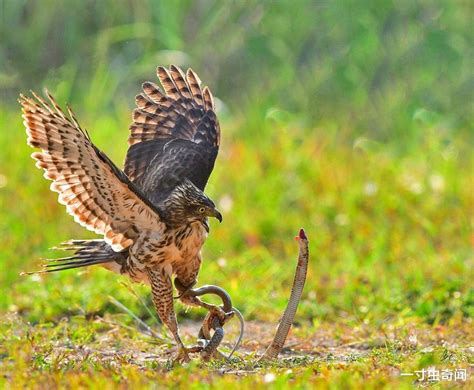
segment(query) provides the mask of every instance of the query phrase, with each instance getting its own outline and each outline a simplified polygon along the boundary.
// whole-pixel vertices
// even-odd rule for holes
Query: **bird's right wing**
[[[158,211],[126,176],[111,160],[92,143],[86,131],[81,129],[70,109],[68,118],[48,93],[51,104],[47,103],[36,95],[34,99],[23,96],[20,97],[25,125],[28,137],[27,144],[42,150],[32,154],[37,166],[44,169],[44,176],[52,181],[51,190],[59,193],[59,202],[65,205],[67,210],[79,224],[96,233],[104,235],[104,239],[116,251],[121,251],[133,244],[135,238],[142,229],[162,230],[164,226]]]
[[[166,179],[168,173],[156,171],[163,168],[170,172],[173,168],[180,170],[181,166],[170,160],[165,147],[170,141],[179,140],[180,155],[169,155],[173,158],[193,160],[185,168],[186,174],[180,180],[189,179],[197,186],[203,190],[206,183],[212,171],[219,147],[220,141],[220,128],[215,112],[214,100],[210,91],[207,87],[201,88],[199,77],[189,68],[185,75],[180,68],[173,65],[169,69],[162,67],[157,68],[157,74],[163,87],[164,93],[155,83],[147,82],[143,83],[143,93],[136,96],[136,108],[133,113],[133,122],[130,128],[129,143],[130,147],[127,153],[124,171],[133,182],[139,182],[148,174],[158,175]],[[154,169],[149,169],[151,163]]]

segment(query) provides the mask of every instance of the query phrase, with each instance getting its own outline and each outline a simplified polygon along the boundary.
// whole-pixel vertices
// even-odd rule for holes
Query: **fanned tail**
[[[62,243],[57,247],[51,248],[57,250],[70,251],[74,252],[70,256],[60,257],[62,258],[47,259],[42,270],[34,272],[27,272],[23,274],[47,273],[83,267],[99,264],[103,264],[113,262],[120,264],[126,260],[126,254],[121,252],[116,252],[103,240],[70,240]]]

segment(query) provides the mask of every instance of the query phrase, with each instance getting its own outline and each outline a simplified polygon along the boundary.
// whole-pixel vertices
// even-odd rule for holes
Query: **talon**
[[[212,323],[213,318],[217,317],[221,326],[222,326],[230,319],[234,316],[234,311],[226,312],[225,312],[223,308],[219,306],[214,306],[216,307],[211,308],[209,312],[210,315],[209,322]]]
[[[222,324],[229,318],[223,308],[219,306],[213,306],[209,311],[211,315],[217,317],[220,323]],[[233,314],[232,312],[231,317]]]
[[[175,364],[181,364],[190,362],[191,359],[190,359],[187,348],[180,347],[179,350],[179,351],[174,361]]]

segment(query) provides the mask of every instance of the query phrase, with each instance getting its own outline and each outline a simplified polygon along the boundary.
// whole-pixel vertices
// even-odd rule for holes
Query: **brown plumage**
[[[133,111],[133,122],[130,127],[129,146],[123,172],[110,159],[93,144],[87,132],[82,129],[70,109],[67,116],[48,92],[49,103],[33,93],[33,98],[20,96],[28,144],[42,151],[31,154],[47,179],[52,180],[51,189],[59,194],[59,200],[79,224],[103,236],[103,240],[75,240],[64,243],[62,249],[73,250],[73,255],[51,261],[46,267],[46,272],[100,264],[113,271],[128,275],[134,280],[151,284],[154,303],[160,317],[172,332],[180,348],[180,357],[187,359],[187,353],[180,339],[173,307],[173,292],[171,279],[174,274],[182,287],[195,284],[201,263],[200,251],[209,230],[207,217],[222,219],[214,204],[203,192],[216,158],[220,140],[220,129],[214,110],[213,98],[208,88],[201,89],[199,78],[190,68],[185,75],[176,65],[169,68],[158,67],[157,73],[164,90],[149,82],[143,84],[143,93],[136,97],[137,108]],[[185,303],[215,309],[197,299],[183,295]]]
[[[37,161],[36,166],[43,169],[45,178],[52,180],[51,190],[59,193],[58,201],[65,205],[68,213],[81,225],[98,234],[104,235],[104,240],[116,251],[124,250],[131,245],[135,229],[157,229],[160,223],[160,218],[155,208],[140,191],[98,148],[93,145],[87,133],[80,128],[77,122],[64,114],[49,93],[48,96],[54,109],[35,94],[36,101],[24,96],[19,97],[23,109],[24,123],[28,136],[27,143],[31,146],[42,150],[31,155]]]

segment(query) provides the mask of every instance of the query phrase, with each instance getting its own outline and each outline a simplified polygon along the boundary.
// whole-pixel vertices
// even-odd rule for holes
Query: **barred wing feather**
[[[131,126],[128,142],[130,146],[125,162],[125,172],[132,181],[142,183],[145,176],[149,174],[156,175],[161,173],[156,171],[160,166],[165,167],[168,156],[164,155],[164,146],[170,141],[177,139],[189,142],[189,153],[198,153],[206,158],[205,164],[197,164],[188,168],[188,176],[180,179],[190,179],[203,190],[194,178],[198,176],[205,177],[204,185],[211,173],[220,143],[220,128],[215,112],[214,100],[210,91],[207,87],[201,89],[201,83],[197,75],[191,68],[185,73],[178,67],[172,65],[169,69],[159,66],[156,72],[164,91],[152,82],[145,82],[142,87],[144,92],[136,96],[136,108],[133,112],[133,122]],[[196,148],[191,144],[197,144],[201,148]],[[196,161],[201,160],[196,154]]]
[[[96,233],[103,235],[105,240],[116,251],[121,251],[132,245],[137,234],[143,229],[161,230],[164,226],[160,218],[159,212],[127,177],[110,159],[93,144],[88,134],[80,127],[71,110],[68,108],[69,116],[65,115],[50,94],[48,103],[34,93],[34,99],[22,95],[20,99],[29,145],[42,150],[32,154],[38,167],[44,169],[44,176],[52,181],[51,190],[59,193],[59,202],[65,205],[68,212],[79,224]]]

